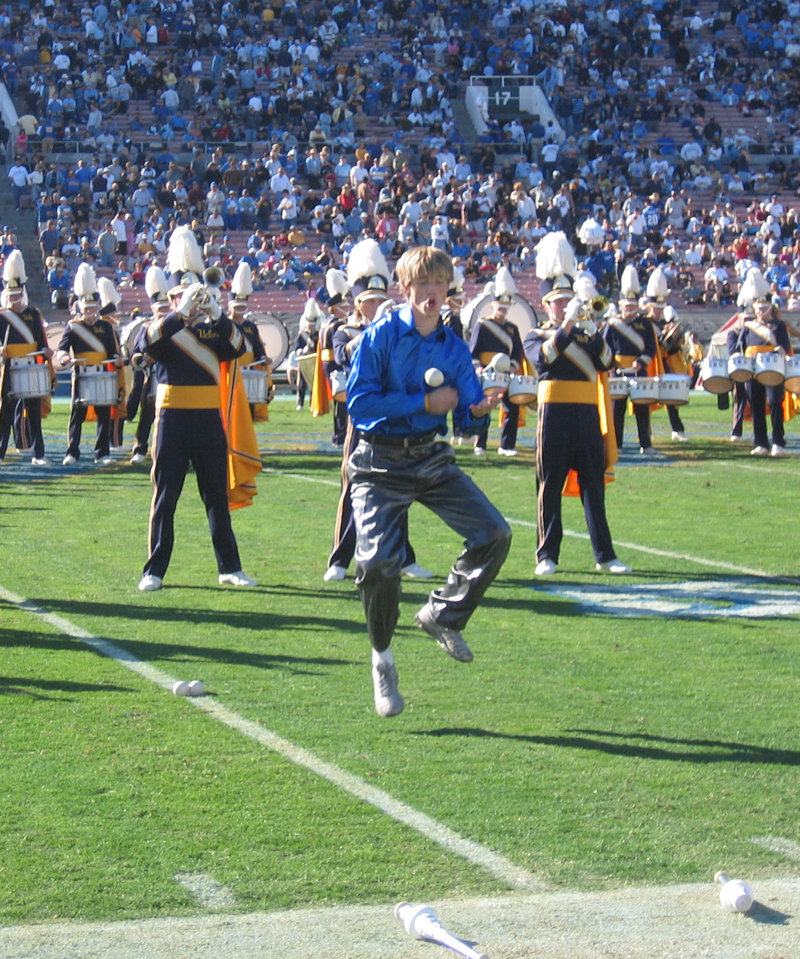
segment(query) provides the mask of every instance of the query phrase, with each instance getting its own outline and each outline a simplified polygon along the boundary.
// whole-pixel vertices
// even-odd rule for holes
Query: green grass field
[[[178,679],[204,679],[210,698],[510,860],[550,889],[592,889],[705,881],[720,867],[755,879],[795,875],[796,863],[750,841],[768,835],[800,842],[798,716],[800,583],[797,566],[800,458],[755,460],[727,441],[729,420],[710,397],[693,395],[686,417],[691,445],[671,444],[663,411],[655,417],[658,460],[625,455],[608,494],[609,519],[619,553],[636,571],[624,578],[596,574],[586,538],[566,536],[558,576],[534,584],[535,524],[534,414],[520,436],[520,458],[475,460],[468,448],[457,449],[460,462],[512,522],[514,539],[509,560],[465,634],[477,657],[471,666],[450,661],[412,622],[428,591],[423,583],[407,583],[394,650],[407,707],[402,716],[382,721],[373,713],[368,644],[354,581],[322,583],[337,497],[339,460],[327,444],[330,426],[280,398],[259,433],[265,465],[255,506],[234,514],[244,570],[259,580],[257,590],[219,588],[204,513],[191,480],[178,508],[176,549],[162,592],[138,593],[151,491],[148,470],[126,466],[33,472],[10,456],[0,474],[0,539],[4,558],[1,587]],[[508,883],[104,656],[6,597],[2,601],[0,680],[3,763],[0,781],[0,923],[190,915],[203,909],[174,876],[202,872],[229,889],[239,911],[505,893]],[[411,536],[420,561],[443,578],[459,549],[457,538],[421,507],[411,513]],[[48,455],[59,463],[65,446],[66,406],[60,405],[46,422]],[[737,616],[730,590],[755,590],[761,611]],[[566,529],[585,534],[581,505],[570,499],[563,508]],[[684,605],[653,607],[684,583]],[[799,449],[800,428],[788,427],[790,449]]]

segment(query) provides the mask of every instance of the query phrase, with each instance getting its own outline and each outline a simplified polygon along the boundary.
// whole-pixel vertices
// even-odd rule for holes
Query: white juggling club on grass
[[[489,959],[485,955],[474,950],[465,943],[453,936],[442,927],[432,907],[424,905],[414,905],[405,901],[395,906],[395,916],[403,923],[407,933],[418,939],[433,942],[444,946],[452,950],[466,959]]]
[[[721,885],[720,900],[723,906],[731,912],[747,912],[752,906],[754,899],[752,891],[748,884],[741,880],[729,880],[725,872],[716,872],[715,881]]]

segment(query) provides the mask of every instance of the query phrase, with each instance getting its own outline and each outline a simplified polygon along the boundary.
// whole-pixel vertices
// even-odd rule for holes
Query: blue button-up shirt
[[[483,401],[484,396],[466,343],[441,323],[433,333],[424,338],[416,329],[411,308],[405,305],[381,318],[366,329],[353,353],[351,369],[347,382],[348,410],[355,428],[359,431],[381,435],[416,436],[432,432],[447,434],[447,415],[425,412],[425,394],[433,389],[425,385],[424,374],[430,368],[440,369],[444,376],[443,386],[456,388],[460,400],[454,412],[454,424],[464,433],[478,433],[488,425],[489,416],[473,420],[469,407]]]

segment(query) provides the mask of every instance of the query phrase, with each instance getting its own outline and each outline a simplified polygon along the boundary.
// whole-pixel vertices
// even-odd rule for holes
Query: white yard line
[[[487,847],[463,837],[445,825],[348,772],[319,758],[257,723],[240,716],[211,697],[192,697],[187,701],[213,718],[310,771],[357,798],[372,805],[395,820],[408,826],[452,853],[486,870],[514,889],[539,890],[545,887],[533,875]],[[0,598],[33,615],[68,637],[82,642],[101,654],[171,692],[175,678],[133,656],[130,652],[110,641],[93,635],[79,626],[0,586]]]
[[[205,873],[181,873],[174,876],[175,880],[192,894],[200,906],[210,911],[220,911],[234,908],[236,904],[235,898],[229,889],[220,883],[211,876]]]
[[[752,843],[763,847],[771,851],[797,861],[800,861],[800,844],[791,840],[781,837],[771,836],[751,838]]]

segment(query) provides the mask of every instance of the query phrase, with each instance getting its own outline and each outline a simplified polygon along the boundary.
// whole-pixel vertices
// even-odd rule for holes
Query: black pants
[[[332,550],[328,560],[328,567],[335,566],[348,568],[354,557],[356,546],[356,530],[352,507],[351,486],[348,476],[348,461],[358,442],[358,433],[349,424],[343,446],[343,455],[341,475],[342,485],[335,522]],[[416,563],[416,556],[408,537],[408,523],[406,515],[405,520],[406,551],[403,567]]]
[[[73,456],[77,459],[80,457],[80,444],[83,424],[86,418],[88,408],[85,404],[77,402],[73,399],[70,414],[68,430],[68,443],[67,454]],[[97,420],[96,440],[94,450],[95,459],[100,459],[109,455],[111,430],[111,406],[99,406],[95,408]]]
[[[516,445],[520,411],[519,405],[510,403],[505,395],[501,402],[502,407],[506,415],[501,431],[500,449],[514,449]],[[484,449],[487,447],[488,429],[482,433],[478,434],[477,446]]]
[[[679,407],[672,405],[666,405],[667,412],[671,428],[672,431],[679,432],[684,432],[684,425],[679,413]]]
[[[348,417],[346,403],[333,400],[334,425],[332,438],[332,442],[338,446],[343,446],[347,430],[348,422]]]
[[[348,469],[357,534],[357,583],[365,610],[368,633],[373,648],[381,652],[389,647],[398,618],[401,589],[401,570],[405,560],[405,520],[411,504],[418,501],[429,508],[464,539],[464,548],[450,572],[444,586],[431,592],[428,601],[437,622],[449,629],[462,630],[504,562],[511,543],[511,528],[478,487],[455,464],[455,455],[449,443],[436,442],[408,449],[375,445],[362,438],[349,459]]]
[[[31,449],[35,458],[44,458],[44,443],[42,433],[41,398],[35,398],[15,401],[7,397],[3,403],[2,415],[0,419],[0,460],[5,457],[13,424],[15,439],[18,448],[26,450]]]
[[[634,404],[634,410],[640,447],[647,448],[652,446],[650,418],[650,409],[648,404]],[[628,400],[623,398],[613,400],[613,417],[618,449],[622,450],[623,444],[624,425]]]
[[[753,378],[746,384],[748,397],[751,409],[754,439],[754,446],[759,446],[767,448],[770,446],[766,417],[766,404],[769,400],[772,432],[772,443],[781,446],[785,445],[784,417],[783,404],[785,389],[783,385],[772,387],[765,387]]]
[[[743,433],[743,424],[746,406],[748,401],[747,390],[746,384],[738,382],[733,383],[733,399],[732,420],[731,435],[741,437]]]
[[[149,556],[143,572],[163,579],[169,564],[174,542],[174,516],[189,466],[194,466],[199,491],[205,506],[219,573],[232,573],[241,569],[237,544],[232,528],[227,498],[227,442],[222,422],[221,412],[217,409],[190,410],[176,409],[160,409],[156,415],[152,454],[153,464],[151,475],[154,488],[150,519],[149,540]]]
[[[132,389],[127,399],[126,419],[131,422],[139,411],[139,419],[136,430],[133,454],[146,455],[150,433],[155,417],[155,397],[150,392],[150,377],[146,376],[144,371],[137,370],[134,374]]]
[[[608,562],[616,557],[607,521],[604,501],[605,447],[596,406],[589,404],[563,403],[545,403],[539,407],[537,434],[538,524],[537,560],[549,559],[558,563],[563,532],[562,519],[562,491],[569,472],[572,468],[577,472],[581,498],[596,562]]]

